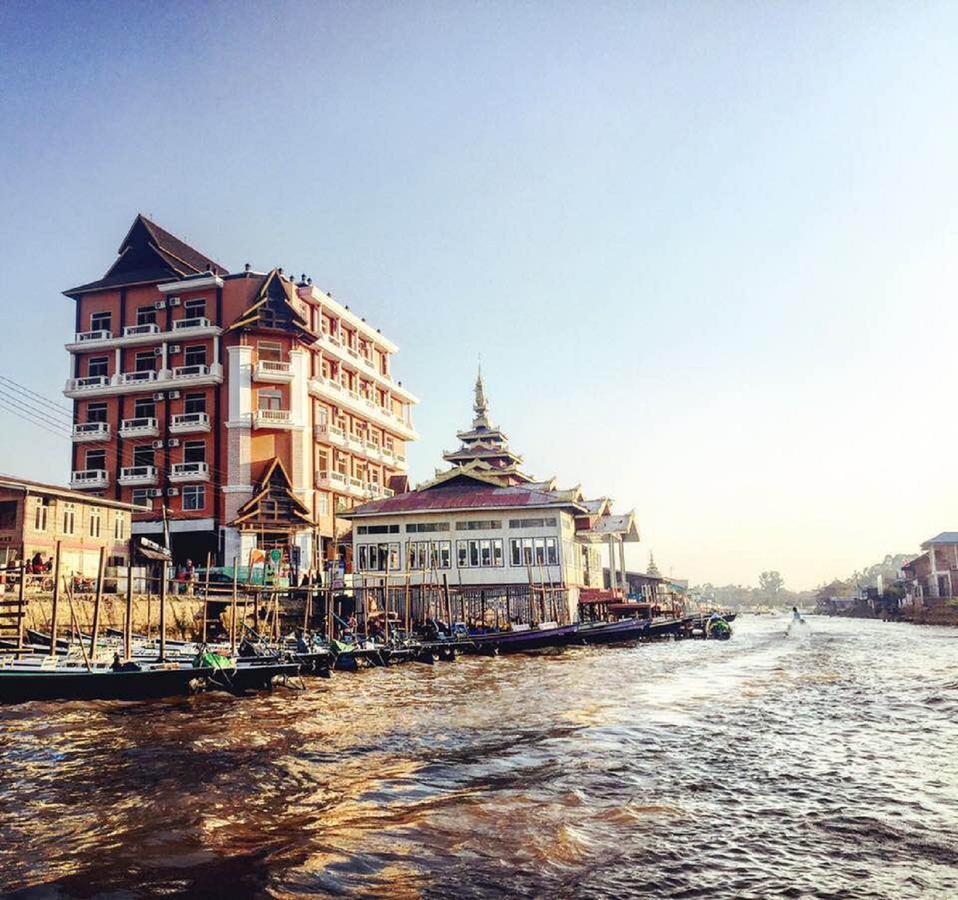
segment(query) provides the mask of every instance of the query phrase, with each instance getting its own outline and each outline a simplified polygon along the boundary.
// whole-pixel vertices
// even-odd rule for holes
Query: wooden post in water
[[[99,555],[98,570],[95,594],[93,619],[90,643],[90,654],[95,660],[100,618],[100,611],[102,598],[104,577],[106,548],[101,546]]]
[[[160,564],[159,618],[159,626],[160,642],[159,657],[160,661],[165,661],[166,645],[166,621],[167,577],[167,565],[164,559]]]
[[[77,614],[74,606],[73,597],[73,590],[72,583],[68,584],[66,576],[63,576],[67,598],[69,603],[72,623],[78,637],[78,641],[85,664],[88,670],[92,672],[92,666],[84,645],[82,639],[82,632]],[[55,640],[51,646],[56,647]]]
[[[130,659],[132,652],[133,608],[133,573],[132,554],[127,569],[126,604],[124,628],[124,659]]]
[[[24,643],[25,592],[26,580],[26,562],[25,558],[20,561],[20,578],[18,588],[19,616],[18,621],[18,649],[23,649]]]
[[[207,558],[207,562],[205,576],[203,609],[202,644],[207,642],[208,616],[210,573],[212,558],[212,553],[208,551]]]
[[[233,568],[232,598],[231,607],[230,638],[231,656],[234,656],[236,651],[236,633],[237,625],[236,618],[237,612],[238,574],[238,558],[234,557]]]
[[[442,575],[442,589],[446,607],[448,620],[447,625],[448,626],[450,638],[452,633],[452,612],[450,595],[447,575],[444,571]]]
[[[61,542],[57,541],[55,545],[53,573],[53,590],[51,614],[51,637],[50,656],[55,657],[56,653],[56,649],[58,625],[58,615],[60,572]]]
[[[313,570],[311,567],[308,572],[307,594],[304,601],[304,613],[303,632],[305,636],[310,618],[313,595]]]

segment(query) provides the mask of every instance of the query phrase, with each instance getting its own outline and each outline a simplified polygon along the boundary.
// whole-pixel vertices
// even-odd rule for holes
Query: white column
[[[113,385],[119,383],[121,371],[121,348],[117,347],[115,350],[115,358],[114,375],[112,381]]]
[[[162,350],[161,363],[161,370],[159,374],[160,379],[169,377],[169,353],[168,344],[165,340],[161,346]]]
[[[248,425],[252,407],[252,347],[243,345],[228,347],[229,362],[228,399],[229,421],[235,423],[244,422]]]
[[[218,366],[220,362],[220,340],[219,336],[213,336],[213,351],[212,358],[213,366]]]
[[[623,591],[627,595],[628,593],[628,581],[626,572],[626,568],[624,548],[624,540],[620,535],[619,540],[620,573]]]
[[[616,590],[616,573],[615,558],[613,542],[613,536],[610,532],[609,537],[609,584],[610,590]]]

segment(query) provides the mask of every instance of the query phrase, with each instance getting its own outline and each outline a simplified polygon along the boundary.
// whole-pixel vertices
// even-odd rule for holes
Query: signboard
[[[139,554],[147,559],[169,561],[172,559],[171,551],[161,545],[142,536],[137,538],[136,549]]]

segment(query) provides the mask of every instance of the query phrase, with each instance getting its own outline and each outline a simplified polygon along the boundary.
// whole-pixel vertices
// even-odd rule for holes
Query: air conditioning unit
[[[153,449],[162,449],[165,443],[161,440],[154,440],[151,445]]]
[[[180,492],[179,489],[180,488],[172,487],[167,489],[166,493],[168,497],[173,497],[178,496]]]
[[[168,299],[169,306],[176,307],[181,305],[181,298],[178,296],[170,296]]]
[[[176,438],[172,438],[167,441],[167,446],[171,448],[179,447],[180,443],[180,440]]]
[[[157,347],[155,348],[154,349],[154,356],[157,357],[161,357],[162,355],[162,347]]]
[[[169,345],[169,352],[173,354],[177,354],[181,352],[181,345]]]
[[[166,308],[166,300],[156,300],[153,307],[157,310],[161,310]]]
[[[165,397],[164,393],[160,392],[155,392],[153,395],[153,400],[157,402],[163,401]]]
[[[163,490],[157,488],[155,489],[149,489],[146,495],[152,498],[158,498],[163,496]]]
[[[169,398],[175,400],[180,398],[181,394],[179,390],[174,390],[169,392]]]

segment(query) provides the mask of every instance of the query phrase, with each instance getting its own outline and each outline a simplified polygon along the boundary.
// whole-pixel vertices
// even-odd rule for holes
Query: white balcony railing
[[[158,475],[157,468],[152,465],[146,465],[144,466],[122,467],[120,471],[119,482],[123,486],[156,484]]]
[[[90,375],[84,377],[69,379],[67,383],[67,390],[72,390],[81,391],[105,387],[109,385],[109,377],[105,375]]]
[[[85,332],[79,332],[75,334],[75,343],[81,343],[99,341],[112,339],[112,332],[105,330],[93,330]]]
[[[170,475],[170,481],[176,482],[205,480],[209,480],[209,465],[205,462],[181,462],[183,463],[173,463]]]
[[[123,336],[127,337],[145,335],[157,334],[161,331],[157,323],[145,323],[131,326],[125,326],[123,329]]]
[[[257,427],[281,427],[291,425],[291,411],[282,409],[259,409],[254,412],[254,425]]]
[[[208,318],[202,316],[181,319],[173,321],[173,330],[177,331],[189,329],[204,328],[210,327],[210,322]]]
[[[146,436],[158,436],[158,422],[156,418],[150,417],[138,417],[136,418],[125,419],[121,421],[119,433],[123,437]]]
[[[255,372],[255,378],[260,381],[286,382],[292,380],[293,375],[292,370],[291,363],[287,361],[261,359],[257,361]]]
[[[184,380],[208,377],[211,373],[210,366],[203,364],[174,367],[172,373],[174,380]]]
[[[345,433],[343,429],[337,426],[331,425],[316,425],[314,429],[314,436],[317,441],[335,443],[343,446],[346,442]]]
[[[210,430],[210,422],[208,414],[204,412],[175,414],[171,417],[170,433],[186,433]]]
[[[78,470],[71,473],[70,486],[75,489],[104,488],[109,485],[109,477],[106,470],[96,469],[89,469],[85,470]]]
[[[146,370],[144,371],[138,371],[123,373],[119,374],[118,384],[122,385],[126,385],[152,382],[157,380],[157,372],[154,370]]]
[[[77,442],[92,441],[99,441],[108,439],[110,435],[110,425],[106,422],[89,422],[73,424],[73,440]]]

